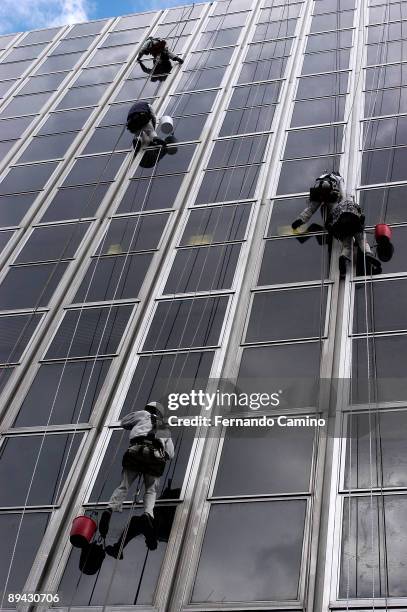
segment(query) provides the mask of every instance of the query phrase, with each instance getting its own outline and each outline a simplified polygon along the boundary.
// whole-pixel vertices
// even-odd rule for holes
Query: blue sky
[[[34,29],[38,28],[69,24],[94,19],[106,17],[112,17],[129,13],[150,10],[154,10],[191,3],[190,0],[118,0],[113,1],[109,0],[0,0],[0,34]]]

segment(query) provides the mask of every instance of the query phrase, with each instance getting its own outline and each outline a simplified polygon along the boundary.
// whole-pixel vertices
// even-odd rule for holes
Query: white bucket
[[[174,131],[173,120],[171,116],[163,116],[160,121],[160,128],[163,134],[167,135],[171,135]]]

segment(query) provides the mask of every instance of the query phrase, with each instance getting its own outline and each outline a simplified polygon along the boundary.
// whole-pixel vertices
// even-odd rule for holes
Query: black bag
[[[97,573],[100,569],[105,558],[106,554],[104,544],[100,538],[98,541],[94,541],[90,544],[82,549],[79,563],[79,568],[81,572],[87,575],[93,575]]]
[[[160,477],[163,473],[165,468],[166,460],[164,451],[161,445],[155,440],[150,440],[146,439],[139,442],[133,443],[124,454],[122,461],[122,468],[127,469],[156,477]]]
[[[347,237],[355,235],[363,231],[364,225],[364,216],[359,205],[351,200],[343,200],[333,210],[330,217],[327,221],[327,228],[336,239],[341,240]]]

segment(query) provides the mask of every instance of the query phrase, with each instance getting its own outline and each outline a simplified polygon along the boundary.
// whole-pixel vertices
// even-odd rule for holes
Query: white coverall
[[[153,430],[151,415],[146,409],[126,414],[121,421],[121,426],[125,429],[130,429],[129,443],[130,447],[134,438],[147,435]],[[114,491],[108,503],[108,507],[112,510],[121,512],[123,502],[125,501],[130,487],[140,473],[129,469],[123,469],[121,483]],[[159,478],[144,473],[144,479],[145,493],[143,502],[144,512],[154,518],[154,509],[159,483]],[[169,459],[172,459],[174,455],[174,448],[169,429],[158,429],[156,438],[160,440]]]

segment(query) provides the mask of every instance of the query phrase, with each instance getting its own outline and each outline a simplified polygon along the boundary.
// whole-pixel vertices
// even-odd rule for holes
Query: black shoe
[[[105,549],[106,553],[110,556],[117,559],[122,560],[123,558],[123,549],[120,553],[121,542],[116,542],[115,544],[106,546]]]
[[[339,260],[339,266],[340,278],[345,278],[349,259],[344,255],[340,255]]]
[[[141,517],[143,521],[143,531],[145,538],[146,545],[149,550],[156,550],[158,545],[156,531],[153,517],[146,513],[144,513]]]
[[[151,146],[158,146],[165,147],[166,145],[165,141],[157,137],[152,139],[150,147]]]
[[[382,272],[382,267],[380,261],[374,256],[370,253],[366,253],[365,257],[366,259],[366,274],[381,274]]]
[[[105,510],[104,510],[101,516],[99,524],[99,532],[102,537],[103,538],[107,538],[106,537],[108,533],[110,521],[112,513],[112,509],[107,509]]]

